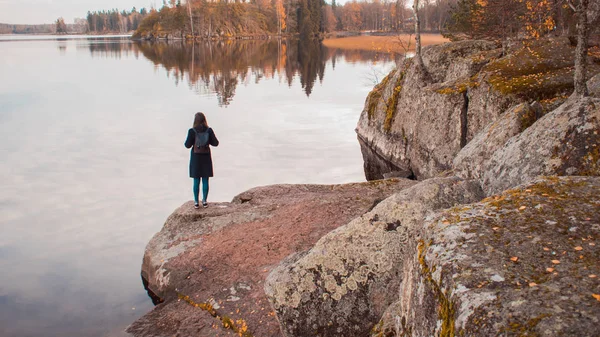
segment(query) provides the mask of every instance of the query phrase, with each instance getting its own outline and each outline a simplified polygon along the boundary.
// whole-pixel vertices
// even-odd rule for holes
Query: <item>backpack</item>
[[[193,129],[195,133],[195,139],[193,151],[195,153],[207,153],[209,142],[210,137],[209,134],[209,130],[208,127],[205,131],[201,132],[196,131],[196,129]]]

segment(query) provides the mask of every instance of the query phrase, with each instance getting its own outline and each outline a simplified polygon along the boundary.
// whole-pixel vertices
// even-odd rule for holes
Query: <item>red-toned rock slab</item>
[[[196,210],[191,202],[185,203],[168,218],[162,230],[153,237],[146,249],[141,273],[150,290],[165,301],[130,326],[127,332],[135,336],[216,336],[238,335],[233,329],[223,327],[223,316],[231,320],[236,328],[256,336],[281,336],[278,322],[265,296],[263,288],[266,276],[285,258],[295,253],[303,253],[312,247],[323,235],[372,209],[374,205],[396,192],[414,185],[415,181],[403,179],[391,179],[379,181],[336,185],[277,185],[255,188],[236,196],[231,203],[210,204],[209,208]],[[210,303],[212,307],[204,311],[202,303]]]

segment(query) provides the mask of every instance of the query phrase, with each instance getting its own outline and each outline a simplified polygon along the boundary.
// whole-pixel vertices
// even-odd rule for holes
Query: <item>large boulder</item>
[[[367,179],[381,178],[387,170],[398,171],[407,177],[411,176],[420,180],[432,177],[451,169],[456,155],[485,128],[499,119],[507,111],[521,103],[539,102],[536,114],[549,112],[561,105],[573,90],[572,72],[574,49],[566,39],[541,39],[537,41],[515,42],[504,52],[493,43],[480,41],[466,41],[427,47],[423,49],[423,62],[427,72],[420,71],[414,60],[407,60],[385,78],[368,96],[357,126],[357,133],[362,142]],[[591,61],[588,66],[588,74],[592,76],[600,72],[600,64]],[[598,78],[592,78],[589,83],[591,94],[597,96]],[[515,135],[510,128],[507,135]],[[385,165],[381,159],[390,163]]]
[[[458,176],[469,179],[482,179],[483,173],[483,167],[497,150],[503,147],[508,140],[514,136],[519,134],[534,123],[541,115],[541,107],[537,104],[531,105],[527,103],[523,103],[513,107],[499,117],[498,119],[487,126],[480,132],[457,154],[453,161],[453,165],[454,173]]]
[[[483,166],[482,185],[487,195],[495,194],[507,189],[532,180],[541,175],[600,175],[600,99],[594,98],[580,99],[573,97],[553,112],[549,113],[518,135],[510,139],[502,148],[495,152]]]
[[[134,336],[224,336],[234,333],[246,336],[251,333],[255,336],[281,336],[279,326],[264,294],[263,285],[266,276],[288,255],[308,250],[325,234],[370,210],[373,206],[390,195],[417,183],[403,178],[378,181],[338,185],[278,185],[255,188],[239,195],[230,203],[214,203],[208,209],[195,210],[192,202],[185,203],[170,216],[162,229],[147,245],[142,266],[142,278],[159,306],[132,324],[127,331]]]
[[[418,233],[427,214],[435,210],[480,200],[483,195],[478,183],[474,181],[465,181],[455,177],[429,179],[390,197],[377,205],[374,209],[326,235],[308,252],[291,256],[270,273],[265,284],[265,292],[275,311],[285,336],[366,336],[396,296],[402,280],[401,273],[406,248]]]
[[[456,153],[482,128],[490,122],[495,120],[507,107],[514,103],[512,96],[506,96],[489,89],[486,83],[479,84],[476,77],[481,68],[493,58],[501,56],[497,44],[483,41],[462,41],[423,48],[423,60],[428,73],[424,77],[412,59],[406,61],[381,82],[369,95],[357,126],[357,134],[364,144],[374,153],[393,164],[394,170],[403,171],[406,176],[413,176],[420,180],[434,176],[441,172],[449,169]],[[372,169],[367,178],[377,178],[382,176],[385,171],[375,175]]]
[[[596,336],[600,322],[600,289],[597,284],[600,273],[600,177],[550,177],[541,179],[471,205],[465,205],[442,211],[425,222],[422,237],[409,243],[401,274],[402,282],[394,301],[372,332],[372,336]]]

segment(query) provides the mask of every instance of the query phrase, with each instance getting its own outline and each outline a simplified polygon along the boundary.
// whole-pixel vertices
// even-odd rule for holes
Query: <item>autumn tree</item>
[[[424,64],[422,59],[421,46],[420,26],[419,9],[419,0],[414,0],[413,3],[414,20],[415,30],[415,56],[417,64],[421,70],[425,70]]]
[[[361,30],[362,26],[362,13],[360,4],[355,1],[347,2],[343,7],[342,19],[344,30],[352,30],[356,31]]]
[[[191,0],[187,0],[186,3],[187,10],[190,22],[190,27],[192,38],[194,35],[194,24],[192,14],[191,4]]]
[[[598,0],[567,0],[569,5],[574,11],[577,17],[577,45],[575,53],[574,95],[581,97],[589,96],[586,80],[587,82],[587,62],[588,46],[590,31],[590,27],[596,27],[600,21],[600,5]]]
[[[549,0],[526,0],[525,3],[526,7],[522,16],[521,17],[528,36],[532,38],[540,38],[543,34],[552,30],[555,26],[555,22],[553,16],[552,2]]]
[[[59,34],[66,34],[67,32],[67,27],[63,17],[59,17],[56,22],[56,33]]]
[[[324,3],[323,0],[300,0],[300,3],[298,11],[298,28],[301,39],[313,39],[318,38],[321,32],[323,32],[321,16],[322,7]]]
[[[279,36],[286,28],[286,14],[285,9],[283,5],[283,0],[276,0],[275,8],[277,15],[278,30]]]
[[[407,0],[396,0],[396,2],[394,8],[395,17],[396,25],[396,30],[402,30],[404,29],[405,19],[405,13]]]
[[[520,30],[523,25],[521,20],[525,6],[522,0],[460,0],[453,6],[451,6],[451,16],[447,27],[450,38],[459,38],[463,35],[469,38],[482,39],[504,40],[512,36],[517,36]]]
[[[332,6],[327,5],[323,7],[322,11],[322,15],[323,25],[325,32],[334,32],[337,26],[337,19],[334,14]]]

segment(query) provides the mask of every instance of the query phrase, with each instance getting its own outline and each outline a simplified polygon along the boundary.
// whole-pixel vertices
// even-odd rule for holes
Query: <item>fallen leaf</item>
[[[549,268],[551,267],[547,268],[546,267],[546,271],[551,273],[552,272],[554,271],[554,268]]]
[[[530,282],[529,285],[531,287],[537,286],[538,285],[534,282]]]
[[[550,249],[546,247],[543,247],[543,250],[546,251],[550,251]]]
[[[595,243],[591,242],[588,244],[591,246],[595,246]]]
[[[560,261],[558,260],[552,260],[551,262],[554,264],[560,264]]]
[[[591,278],[595,278],[598,276],[594,274],[592,274],[587,277]]]
[[[600,295],[598,294],[592,294],[592,295],[596,300],[600,301]]]
[[[526,206],[521,206],[519,209],[519,210],[523,210],[527,208]]]
[[[495,231],[496,231],[500,228],[498,227],[493,227],[492,229]]]
[[[511,257],[510,260],[514,262],[517,262],[519,258],[517,257]]]
[[[580,246],[578,246],[574,248],[576,251],[581,251],[583,248]]]
[[[450,222],[446,220],[447,221],[443,221],[443,224],[446,225],[450,225]]]

